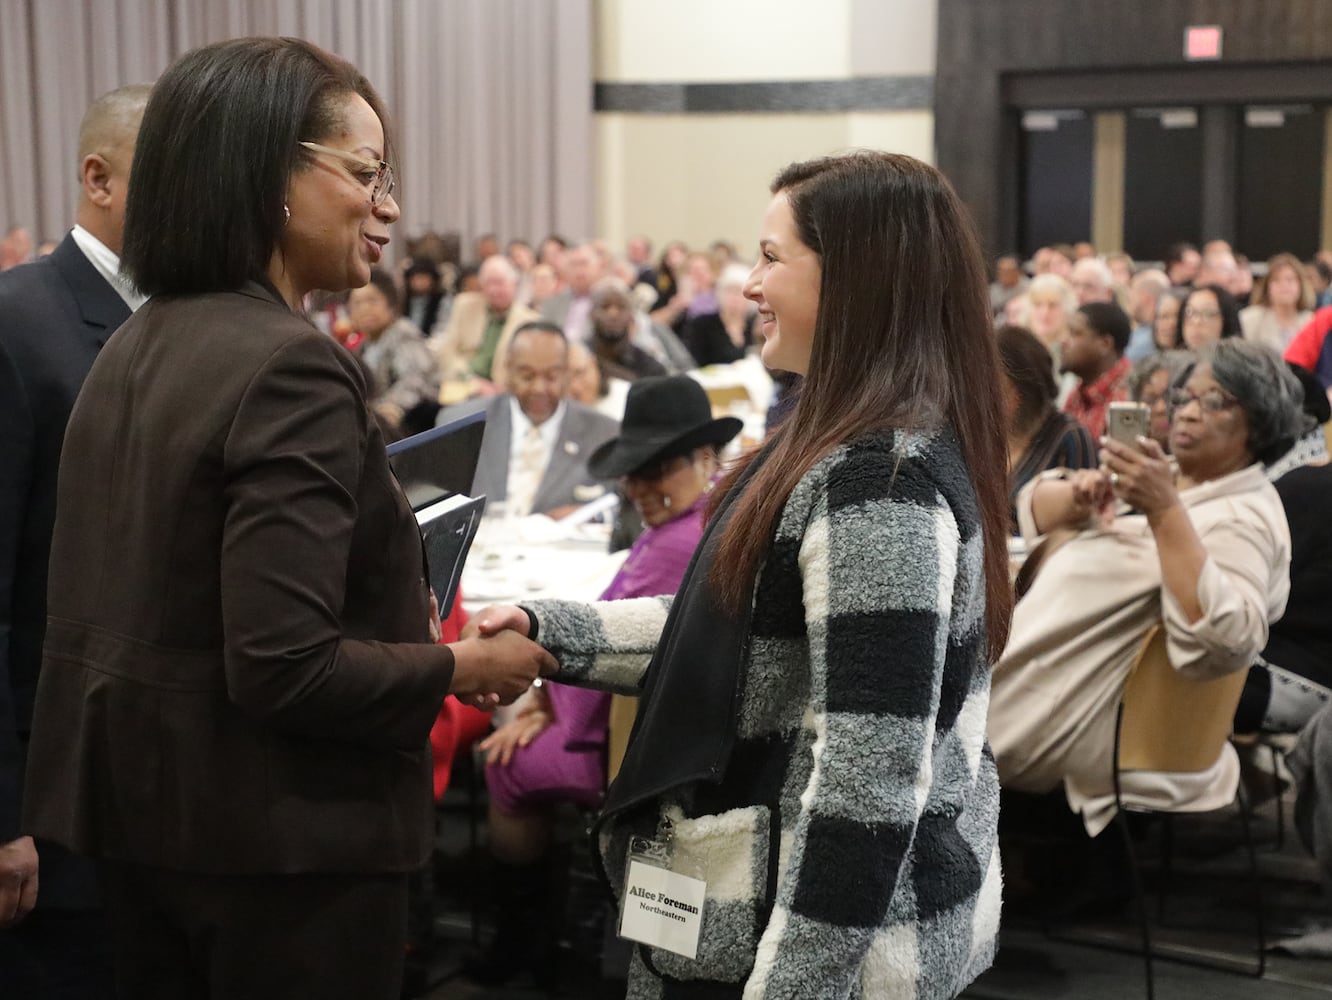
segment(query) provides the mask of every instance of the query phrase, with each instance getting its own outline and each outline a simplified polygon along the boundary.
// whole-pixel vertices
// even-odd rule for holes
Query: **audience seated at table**
[[[1270,628],[1267,645],[1251,667],[1235,718],[1235,732],[1297,733],[1332,700],[1332,572],[1332,520],[1327,517],[1327,502],[1332,493],[1332,467],[1328,463],[1324,426],[1332,416],[1332,408],[1319,381],[1310,373],[1292,364],[1291,369],[1302,384],[1304,408],[1310,428],[1284,456],[1267,466],[1268,479],[1273,481],[1289,522],[1292,546],[1289,598],[1284,616]]]
[[[1250,305],[1241,310],[1239,317],[1244,338],[1265,345],[1282,353],[1298,331],[1312,319],[1315,296],[1298,258],[1292,254],[1283,253],[1274,256],[1267,262],[1267,272],[1253,293]]]
[[[600,364],[588,345],[581,342],[569,343],[569,379],[568,398],[591,408],[617,421],[622,418],[628,389],[631,382],[603,374]]]
[[[1190,351],[1197,352],[1218,341],[1242,335],[1237,302],[1225,287],[1214,284],[1196,286],[1185,298],[1179,314],[1179,328],[1184,347]]]
[[[1172,350],[1154,352],[1139,362],[1130,375],[1131,396],[1134,401],[1146,404],[1149,409],[1148,435],[1168,454],[1170,450],[1170,398],[1172,390],[1193,368],[1196,359],[1189,352]]]
[[[420,330],[428,334],[434,330],[441,316],[447,314],[450,304],[445,294],[442,280],[437,266],[431,260],[411,261],[403,272],[404,293],[402,313]]]
[[[1113,817],[1112,760],[1117,705],[1134,656],[1152,627],[1164,625],[1171,665],[1187,676],[1205,678],[1247,669],[1266,642],[1269,624],[1284,611],[1289,587],[1290,537],[1281,502],[1260,465],[1285,451],[1303,428],[1298,383],[1271,350],[1233,338],[1208,351],[1176,395],[1171,437],[1177,473],[1153,441],[1139,450],[1106,441],[1102,469],[1048,473],[1030,483],[1018,498],[1019,523],[1029,543],[1050,535],[1029,589],[1015,607],[1010,641],[993,674],[988,732],[1004,789],[1045,794],[1063,788],[1069,806],[1094,837]],[[1201,809],[1223,806],[1234,796],[1239,769],[1229,746],[1211,770],[1193,775],[1124,774],[1123,798],[1130,803],[1190,804]]]
[[[446,322],[434,335],[431,342],[438,356],[441,373],[440,403],[448,406],[474,395],[495,394],[505,383],[505,369],[509,344],[518,327],[539,317],[537,313],[515,300],[518,284],[518,270],[507,257],[496,255],[486,259],[479,270],[480,291],[460,293],[454,301]]]
[[[712,256],[703,252],[694,252],[689,254],[686,263],[686,280],[689,300],[684,317],[685,321],[718,311],[718,304],[715,288],[717,270]]]
[[[675,374],[695,367],[694,359],[675,334],[668,328],[652,321],[648,315],[637,310],[630,289],[618,278],[604,278],[597,283],[591,294],[590,335],[588,342],[600,364],[603,375],[631,381],[641,376]]]
[[[997,340],[1004,373],[1003,393],[1008,421],[1008,442],[1011,498],[1015,501],[1019,492],[1033,476],[1052,468],[1094,468],[1097,463],[1096,444],[1087,429],[1071,417],[1055,408],[1057,389],[1047,350],[1031,332],[1021,327],[1005,326],[998,331]],[[1012,529],[1017,532],[1016,512],[1014,507]]]
[[[1077,382],[1067,396],[1063,410],[1087,428],[1095,441],[1105,434],[1109,403],[1128,399],[1131,364],[1123,355],[1130,335],[1130,322],[1126,313],[1115,303],[1091,302],[1081,306],[1071,317],[1061,340],[1060,361],[1061,370],[1076,377]]]
[[[1123,354],[1135,365],[1156,350],[1154,328],[1160,300],[1169,294],[1170,286],[1164,272],[1157,269],[1148,269],[1133,275],[1129,283],[1129,303],[1128,312],[1133,325],[1128,345]]]
[[[502,505],[506,513],[518,516],[539,512],[558,517],[603,495],[611,484],[588,471],[588,456],[619,431],[618,422],[566,397],[569,375],[568,342],[559,326],[537,319],[518,328],[509,345],[507,371],[508,391],[496,396],[468,400],[440,412],[439,424],[473,412],[486,412],[487,421],[471,493],[487,496],[491,511]]]
[[[399,291],[391,275],[383,270],[372,270],[369,283],[350,292],[348,298],[348,318],[352,328],[363,336],[358,349],[359,357],[374,380],[369,402],[377,415],[394,436],[415,433],[431,426],[437,409],[436,399],[439,387],[436,363],[420,329],[399,313]]]
[[[989,286],[990,307],[992,315],[998,319],[1009,302],[1026,292],[1030,282],[1022,270],[1020,256],[1011,253],[1002,255],[995,261],[994,268],[995,279]]]
[[[1187,290],[1172,288],[1158,299],[1152,331],[1153,342],[1158,352],[1181,350],[1184,346],[1182,335],[1182,321],[1181,314],[1184,300],[1187,296]]]
[[[687,320],[680,333],[680,339],[699,366],[728,364],[743,358],[756,341],[756,314],[742,293],[748,274],[748,268],[733,263],[725,268],[715,284],[717,311],[703,314]]]
[[[541,317],[562,327],[570,341],[587,339],[589,333],[593,286],[603,277],[601,259],[595,247],[587,242],[566,252],[563,256],[563,269],[560,277],[564,285],[562,290],[545,299],[540,306]]]
[[[555,928],[549,925],[547,854],[554,806],[565,801],[593,809],[601,803],[607,780],[606,751],[610,695],[546,681],[515,717],[480,744],[487,754],[486,780],[490,795],[488,839],[494,863],[493,898],[498,914],[497,934],[491,947],[468,966],[475,980],[494,985],[527,971],[543,984],[551,980]],[[646,377],[630,387],[622,433],[598,448],[588,463],[595,476],[618,481],[646,526],[601,601],[675,594],[701,536],[704,510],[718,467],[718,451],[742,429],[736,418],[713,419],[706,391],[688,376]]]

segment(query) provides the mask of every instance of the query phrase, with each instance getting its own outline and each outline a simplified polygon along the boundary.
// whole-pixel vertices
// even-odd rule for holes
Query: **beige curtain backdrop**
[[[176,56],[205,43],[245,35],[288,35],[306,38],[354,62],[381,92],[393,115],[398,143],[399,198],[403,214],[394,234],[399,250],[405,238],[429,230],[459,229],[467,242],[482,232],[537,240],[551,231],[579,238],[592,230],[592,0],[0,0],[0,232],[16,224],[31,228],[35,239],[58,239],[71,226],[77,199],[77,130],[90,100],[120,85],[152,81]]]

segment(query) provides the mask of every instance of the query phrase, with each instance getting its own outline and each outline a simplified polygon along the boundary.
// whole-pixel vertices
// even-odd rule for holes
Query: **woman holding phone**
[[[1265,643],[1269,623],[1280,617],[1287,600],[1291,542],[1280,500],[1261,464],[1283,454],[1302,430],[1300,385],[1274,351],[1233,337],[1211,347],[1171,397],[1171,462],[1158,442],[1144,435],[1130,444],[1104,437],[1101,469],[1051,472],[1031,482],[1018,498],[1019,525],[1029,544],[1045,543],[1031,558],[1043,561],[1016,608],[1009,643],[995,669],[989,731],[1004,789],[1043,794],[1063,789],[1091,835],[1099,833],[1115,814],[1112,759],[1116,708],[1134,657],[1152,627],[1165,627],[1171,666],[1188,676],[1205,679],[1248,668]],[[1234,751],[1228,747],[1212,769],[1193,776],[1124,774],[1124,801],[1215,808],[1232,800],[1239,771]]]
[[[983,733],[991,659],[1002,647],[1008,623],[1006,454],[984,263],[966,210],[940,173],[910,157],[868,151],[793,164],[775,178],[746,292],[759,311],[767,367],[805,376],[795,409],[765,446],[745,456],[720,484],[703,539],[676,598],[581,604],[548,600],[480,613],[483,632],[509,626],[537,638],[561,663],[561,680],[642,694],[639,719],[597,829],[601,871],[622,903],[625,935],[639,942],[630,972],[630,997],[954,997],[992,961],[998,922],[997,783]],[[697,894],[684,924],[693,942],[678,941],[646,881],[658,878]]]

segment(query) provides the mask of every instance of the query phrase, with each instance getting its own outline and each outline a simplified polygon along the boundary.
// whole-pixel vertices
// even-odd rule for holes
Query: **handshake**
[[[530,622],[527,612],[513,605],[493,605],[482,610],[465,627],[458,642],[451,644],[455,663],[451,692],[463,702],[485,711],[513,702],[527,690],[538,677],[554,674],[559,666],[552,654],[528,637]]]

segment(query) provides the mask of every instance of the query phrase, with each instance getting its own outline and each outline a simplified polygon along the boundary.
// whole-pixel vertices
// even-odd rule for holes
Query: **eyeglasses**
[[[1221,316],[1220,310],[1207,310],[1203,309],[1185,308],[1182,315],[1184,319],[1200,319],[1209,320],[1217,318]]]
[[[350,152],[307,141],[300,141],[299,145],[314,152],[325,153],[336,157],[359,168],[353,174],[364,185],[371,188],[371,200],[374,207],[381,206],[395,187],[395,177],[392,167],[384,160],[369,160]]]
[[[1209,389],[1200,394],[1193,393],[1185,389],[1176,389],[1171,392],[1169,398],[1170,406],[1173,411],[1178,411],[1194,402],[1198,402],[1203,411],[1209,413],[1218,413],[1238,405],[1240,401],[1218,389]]]

